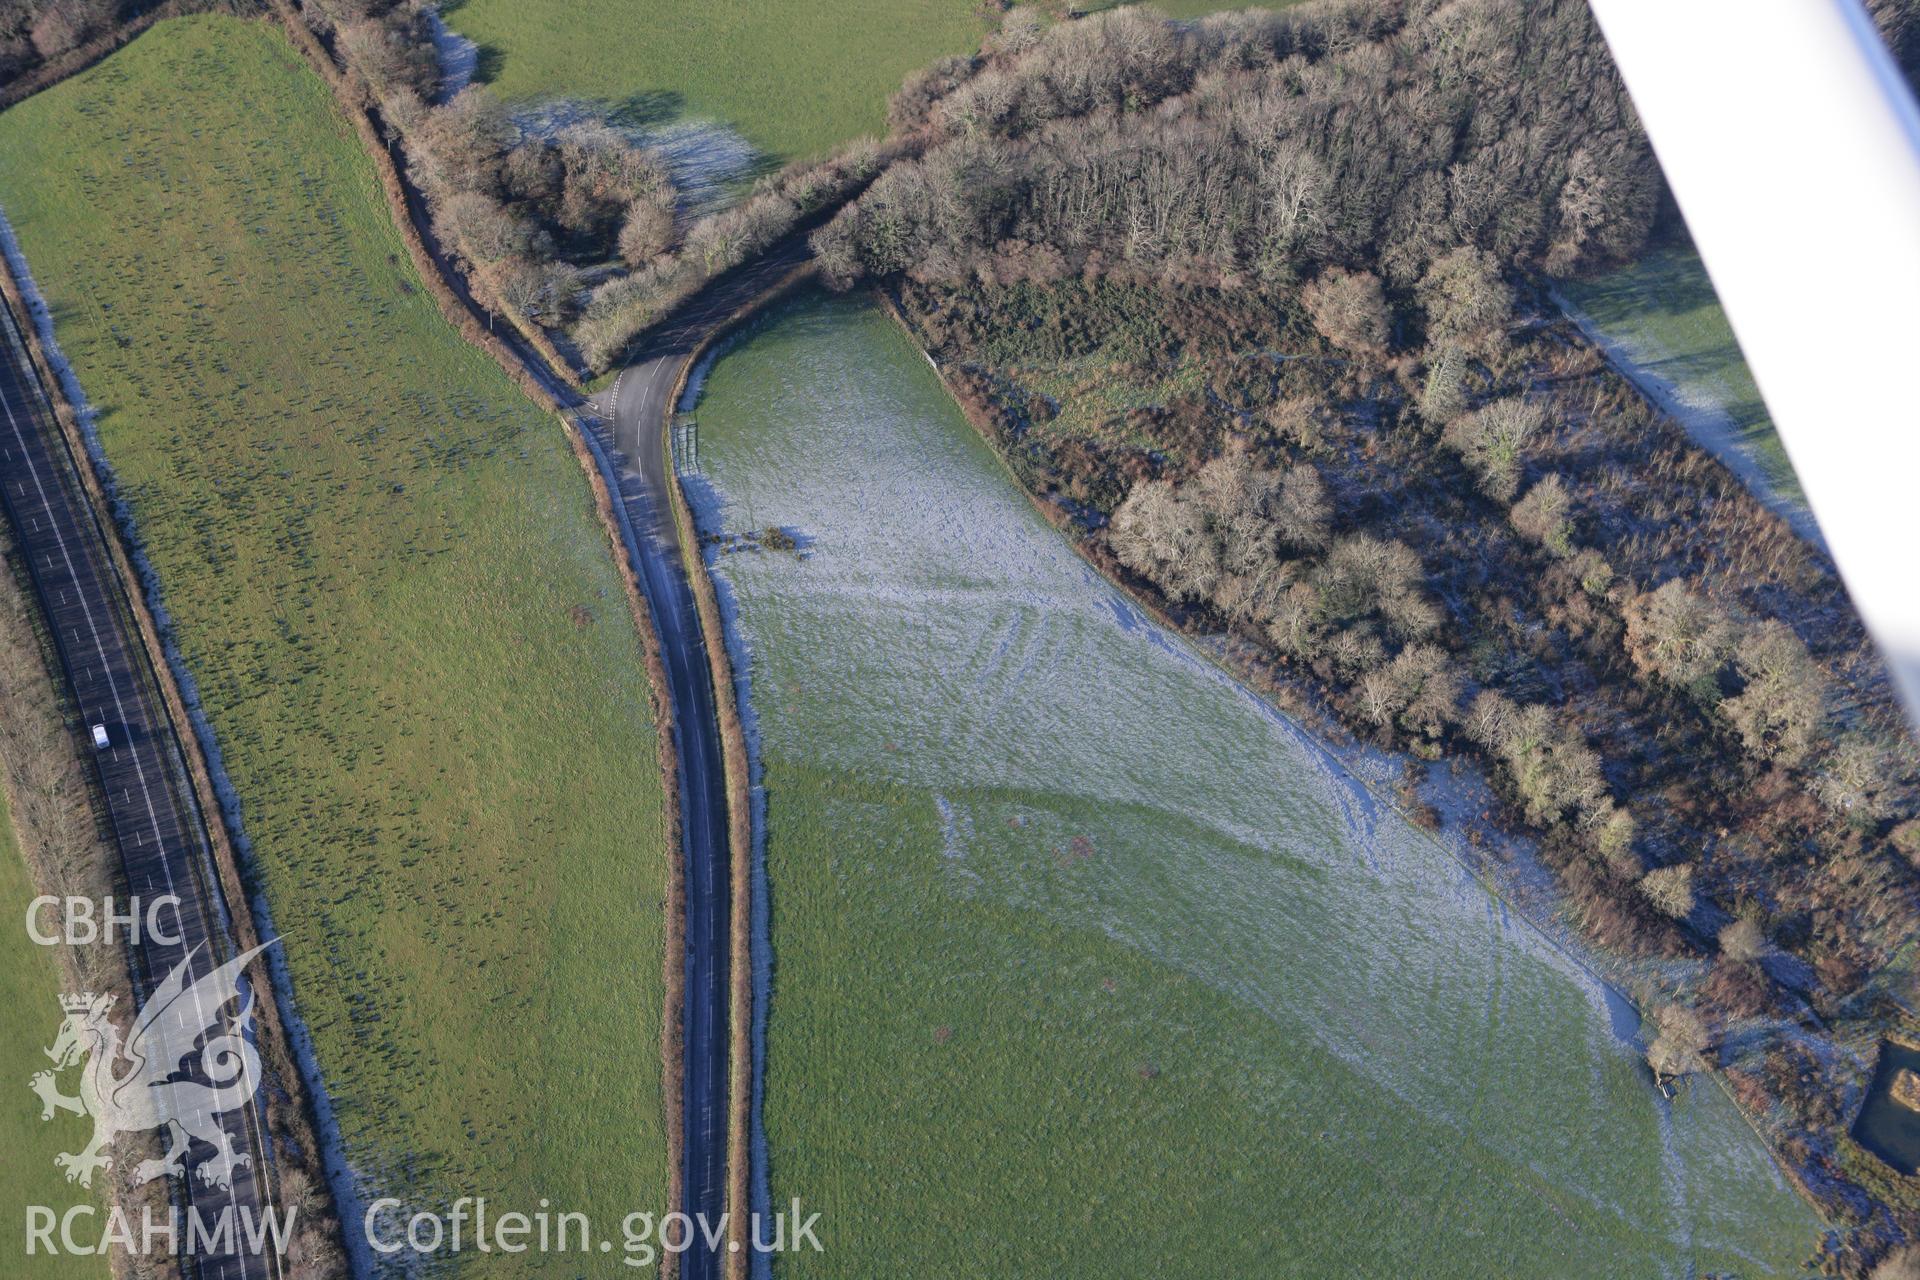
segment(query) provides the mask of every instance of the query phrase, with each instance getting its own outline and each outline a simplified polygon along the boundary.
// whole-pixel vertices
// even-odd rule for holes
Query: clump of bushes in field
[[[643,263],[670,251],[680,238],[679,196],[663,158],[600,119],[589,117],[553,132],[531,130],[518,123],[485,86],[470,86],[439,105],[440,69],[425,11],[385,0],[315,0],[305,14],[332,36],[332,48],[406,145],[409,177],[425,198],[439,241],[465,261],[470,285],[485,303],[509,315],[555,328],[577,316],[589,273],[612,262]]]

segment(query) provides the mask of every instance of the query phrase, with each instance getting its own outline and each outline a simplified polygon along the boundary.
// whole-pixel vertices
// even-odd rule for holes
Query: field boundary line
[[[681,852],[684,819],[679,796],[680,760],[674,740],[675,725],[660,639],[626,543],[612,493],[572,410],[529,368],[530,362],[478,321],[476,302],[458,291],[442,272],[456,269],[429,246],[394,150],[403,144],[384,142],[364,100],[316,33],[306,24],[296,0],[272,0],[272,7],[290,41],[329,86],[341,111],[349,117],[378,176],[396,231],[406,245],[418,275],[457,334],[491,358],[525,394],[555,415],[588,484],[595,511],[618,569],[631,618],[641,641],[656,729],[656,748],[662,787],[667,884],[662,965],[664,988],[661,1040],[662,1090],[668,1163],[668,1205],[677,1208],[684,1193],[685,1126],[684,1121],[685,1058],[684,1041],[687,872]],[[548,367],[544,372],[574,384],[571,368],[553,350],[522,332]],[[662,1250],[660,1275],[671,1280],[679,1273],[679,1255]]]
[[[482,307],[468,289],[463,297],[441,271],[459,273],[450,254],[437,254],[427,240],[432,231],[420,225],[413,196],[399,159],[405,155],[405,140],[396,130],[391,141],[383,138],[374,111],[350,73],[342,68],[319,35],[307,24],[297,0],[269,0],[273,13],[290,40],[331,89],[342,112],[348,117],[373,163],[397,229],[426,288],[438,304],[443,316],[467,341],[490,355],[537,403],[558,413],[567,407],[481,318]],[[577,391],[579,383],[571,367],[542,335],[528,332],[513,316],[503,316],[515,334],[531,346],[545,372]],[[417,211],[424,218],[425,202],[421,195]]]

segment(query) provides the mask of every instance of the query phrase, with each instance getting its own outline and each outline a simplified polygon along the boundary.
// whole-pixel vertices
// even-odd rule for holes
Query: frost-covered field
[[[1029,507],[904,337],[867,305],[813,299],[791,304],[714,367],[698,415],[700,475],[690,484],[713,530],[788,527],[804,555],[752,550],[715,557],[747,663],[763,773],[772,960],[763,1106],[773,1202],[798,1196],[824,1213],[826,1253],[778,1263],[794,1275],[891,1275],[910,1257],[928,1274],[1108,1275],[1407,1274],[1622,1276],[1792,1272],[1812,1245],[1817,1225],[1718,1090],[1698,1086],[1669,1107],[1646,1084],[1604,991],[1486,897],[1446,851],[1371,800],[1309,740],[1123,601]]]
[[[548,99],[516,105],[510,114],[516,126],[529,135],[553,138],[574,125],[608,123],[632,145],[656,152],[679,194],[681,216],[694,217],[722,208],[749,182],[762,158],[744,136],[727,124],[692,119],[634,120],[617,111],[610,117],[594,105],[567,99]]]

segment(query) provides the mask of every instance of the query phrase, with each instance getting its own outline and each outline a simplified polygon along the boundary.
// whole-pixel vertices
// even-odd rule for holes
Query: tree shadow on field
[[[616,127],[641,128],[665,123],[679,118],[685,107],[684,95],[674,91],[638,91],[623,99],[607,102],[603,105],[608,122]]]
[[[485,43],[475,43],[474,64],[472,82],[478,84],[490,84],[495,82],[503,69],[505,62],[505,53],[496,45]],[[449,7],[442,5],[443,14]]]
[[[743,182],[750,183],[759,179],[779,172],[788,161],[788,157],[781,154],[757,152],[754,158],[743,173]]]
[[[603,113],[607,123],[617,128],[639,130],[652,129],[683,122],[690,125],[710,126],[715,137],[729,135],[739,139],[737,129],[723,119],[687,118],[688,105],[683,94],[670,90],[638,91],[622,99],[581,104]],[[746,185],[762,177],[779,171],[788,160],[785,156],[762,152],[755,148],[749,157],[729,156],[723,161],[731,180]]]
[[[1657,288],[1642,288],[1639,302],[1648,309],[1673,315],[1686,315],[1719,305],[1719,299],[1703,267],[1699,265],[1697,258],[1690,264],[1679,262],[1678,255],[1692,251],[1685,247],[1670,246],[1658,251],[1658,256],[1666,258],[1668,267]]]

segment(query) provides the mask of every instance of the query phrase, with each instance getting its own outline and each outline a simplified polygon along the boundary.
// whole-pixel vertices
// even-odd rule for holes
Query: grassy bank
[[[54,1159],[59,1152],[76,1150],[87,1134],[86,1127],[65,1116],[62,1123],[42,1122],[40,1098],[23,1086],[32,1074],[50,1065],[40,1049],[52,1043],[63,1016],[58,998],[67,985],[54,949],[33,944],[22,926],[28,903],[37,893],[24,863],[4,796],[0,796],[0,909],[6,924],[0,928],[0,1005],[11,1011],[8,1035],[0,1039],[0,1075],[10,1086],[0,1093],[0,1149],[8,1153],[0,1168],[0,1255],[8,1258],[7,1272],[36,1280],[104,1280],[110,1273],[105,1259],[44,1254],[26,1257],[24,1206],[45,1206],[58,1216],[74,1205],[99,1203],[97,1198],[66,1182]],[[85,1224],[76,1229],[76,1237],[87,1240],[90,1230]],[[103,1217],[92,1222],[92,1233],[105,1226]],[[72,1088],[71,1073],[62,1082]]]
[[[715,556],[750,666],[765,794],[771,964],[764,1109],[772,1202],[820,1210],[825,1253],[779,1259],[784,1276],[879,1276],[909,1253],[930,1273],[1354,1275],[1539,1275],[1547,1239],[1555,1275],[1792,1274],[1817,1225],[1719,1091],[1700,1087],[1668,1109],[1645,1081],[1620,1013],[1582,971],[1509,918],[1441,847],[1375,803],[1304,739],[1104,586],[1021,495],[903,334],[859,302],[813,300],[790,304],[715,366],[698,413],[700,477],[689,482],[711,530],[788,529],[805,555],[748,549]]]
[[[353,1166],[371,1188],[422,1203],[465,1192],[530,1210],[541,1197],[604,1217],[662,1204],[667,1180],[660,1087],[662,901],[668,853],[641,647],[585,481],[557,425],[442,320],[404,253],[365,157],[320,83],[270,25],[205,17],[164,23],[97,68],[0,116],[0,197],[55,313],[58,338],[99,413],[99,435],[162,583],[180,647],[220,743]]]
[[[28,1206],[45,1207],[58,1218],[74,1207],[91,1206],[104,1215],[111,1179],[103,1177],[90,1192],[67,1182],[54,1157],[81,1150],[91,1131],[91,1119],[64,1112],[43,1120],[41,1100],[26,1082],[52,1065],[42,1050],[54,1042],[65,1016],[59,997],[85,988],[132,998],[121,949],[101,944],[71,949],[34,943],[24,921],[30,901],[44,892],[103,897],[118,866],[117,853],[101,836],[90,794],[89,766],[78,757],[36,628],[40,618],[11,529],[0,519],[0,693],[0,1006],[8,1010],[7,1035],[0,1042],[0,1076],[11,1082],[0,1102],[0,1257],[9,1260],[5,1271],[33,1280],[105,1280],[111,1274],[106,1259],[27,1250]],[[75,1239],[97,1238],[105,1221],[76,1219]],[[131,1214],[155,1202],[127,1196],[120,1203]],[[63,1071],[58,1083],[71,1094],[77,1076]],[[49,911],[40,926],[53,929],[58,911]],[[159,1154],[157,1145],[136,1158]]]
[[[732,125],[765,154],[780,160],[814,156],[851,137],[885,132],[885,102],[908,72],[940,56],[971,51],[988,29],[974,0],[714,0],[696,5],[615,0],[561,0],[533,6],[514,0],[465,0],[444,10],[449,25],[481,46],[480,75],[510,100],[564,96],[627,104],[638,119],[705,118]]]

